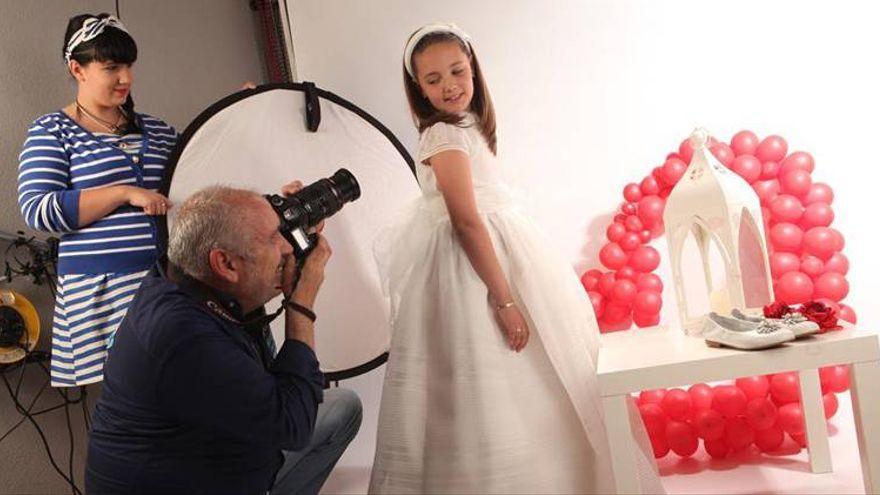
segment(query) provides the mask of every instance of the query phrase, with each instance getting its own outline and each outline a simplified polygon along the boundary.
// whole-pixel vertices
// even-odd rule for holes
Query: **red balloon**
[[[623,214],[628,215],[632,215],[636,214],[637,208],[636,203],[631,203],[625,202],[621,204],[620,210]]]
[[[609,272],[603,274],[599,279],[598,287],[598,291],[606,297],[610,296],[616,282],[616,278],[614,273]]]
[[[639,185],[634,183],[629,183],[624,187],[623,194],[624,198],[629,202],[634,203],[638,202],[642,198],[642,194]]]
[[[816,279],[815,286],[815,293],[816,297],[827,298],[838,302],[845,298],[849,290],[849,285],[844,275],[834,272],[828,272],[821,275]]]
[[[668,185],[675,185],[684,174],[687,168],[687,164],[680,159],[675,158],[671,158],[663,164],[661,171],[663,182]]]
[[[690,139],[686,138],[680,144],[678,153],[683,161],[686,163],[690,163],[694,152],[692,145],[691,147]]]
[[[813,158],[809,153],[801,151],[795,151],[786,157],[781,163],[780,174],[785,174],[793,170],[801,170],[811,174],[815,167]]]
[[[634,312],[644,315],[656,315],[662,307],[662,299],[659,293],[649,290],[640,290],[636,296],[633,306]]]
[[[776,198],[780,194],[781,187],[777,179],[770,179],[768,180],[760,180],[753,183],[752,186],[759,198],[762,204],[768,204]]]
[[[621,223],[617,222],[613,222],[606,228],[606,236],[610,242],[618,242],[623,236],[627,232],[626,227]]]
[[[831,419],[836,413],[838,409],[839,405],[837,397],[834,393],[827,393],[823,395],[823,408],[826,419]]]
[[[777,281],[775,292],[777,300],[783,301],[788,304],[800,304],[811,300],[813,295],[814,285],[809,276],[799,271],[794,271],[783,274]]]
[[[747,154],[754,155],[758,147],[759,141],[758,137],[752,132],[747,130],[743,130],[734,135],[731,140],[731,148],[737,156]]]
[[[734,152],[731,147],[724,143],[718,143],[710,147],[711,152],[719,162],[728,167],[730,166],[736,156]]]
[[[834,239],[834,251],[842,251],[845,246],[845,240],[842,234],[837,229],[828,227]]]
[[[757,398],[766,398],[769,391],[769,380],[764,375],[758,375],[756,376],[742,377],[735,380],[735,384],[745,395],[747,399],[751,400]]]
[[[712,409],[703,409],[695,411],[692,424],[698,436],[707,441],[716,440],[722,438],[725,432],[725,421],[722,415],[718,412]]]
[[[726,420],[725,429],[725,440],[727,444],[732,450],[736,451],[744,449],[753,443],[754,439],[754,432],[745,419],[741,417],[731,418]]]
[[[820,376],[820,382],[823,394],[828,393],[842,393],[848,390],[850,386],[849,366],[844,365],[837,365],[820,368],[819,372]]]
[[[650,241],[651,239],[651,231],[649,230],[643,230],[638,234],[639,238],[642,243],[646,243]]]
[[[614,222],[622,224],[624,223],[627,216],[626,215],[622,213],[617,213],[619,214],[614,215],[613,220]]]
[[[823,260],[828,259],[835,252],[840,250],[836,235],[831,228],[825,227],[813,227],[805,232],[803,236],[803,247],[805,252],[818,257]]]
[[[813,183],[811,186],[809,191],[803,199],[804,204],[807,205],[817,202],[822,202],[828,204],[832,204],[834,196],[831,187],[823,183]]]
[[[797,374],[793,372],[782,373],[774,374],[770,380],[770,394],[774,402],[779,406],[790,403],[796,402],[800,400],[800,392]]]
[[[588,291],[588,295],[592,304],[592,305],[596,319],[602,318],[604,313],[605,305],[604,297],[600,293],[593,291]]]
[[[790,433],[789,436],[802,448],[807,448],[808,443],[805,432],[799,433]]]
[[[818,202],[808,204],[802,217],[801,226],[805,229],[809,229],[817,226],[826,227],[830,225],[834,218],[834,213],[829,204]]]
[[[784,434],[782,429],[777,426],[772,426],[772,427],[754,432],[754,442],[761,452],[767,453],[775,451],[781,446],[784,441]]]
[[[628,258],[626,253],[619,244],[612,242],[607,244],[600,250],[599,257],[601,263],[608,268],[614,270],[626,265]]]
[[[857,320],[856,314],[852,308],[844,304],[840,304],[840,309],[839,318],[848,322],[852,324],[856,324]]]
[[[628,280],[635,281],[637,273],[635,270],[627,266],[625,266],[616,271],[615,276],[616,280],[626,279]]]
[[[804,170],[791,170],[787,172],[783,170],[780,174],[780,183],[784,192],[797,197],[803,197],[808,193],[812,184],[810,173]]]
[[[704,443],[704,447],[707,453],[712,457],[718,459],[725,459],[731,449],[727,445],[725,440],[722,438],[717,440],[705,441]]]
[[[650,225],[662,219],[665,201],[658,196],[652,195],[643,197],[638,203],[637,210],[638,216],[645,225]]]
[[[771,161],[767,161],[762,164],[762,168],[761,179],[764,180],[776,179],[780,172],[780,166],[777,162]]]
[[[755,430],[761,430],[769,428],[775,424],[777,417],[777,408],[768,398],[754,398],[747,403],[745,416],[749,425]]]
[[[669,453],[670,449],[668,444],[663,436],[660,435],[655,437],[651,437],[650,439],[654,456],[656,460],[657,459],[664,457]]]
[[[666,428],[666,438],[671,450],[681,457],[688,457],[694,454],[698,447],[698,440],[696,435],[691,426],[685,422],[679,421],[669,421]]]
[[[804,234],[802,230],[797,226],[793,224],[785,222],[780,222],[771,227],[769,236],[772,245],[775,250],[796,253],[800,252]]]
[[[617,242],[624,251],[628,252],[633,250],[642,244],[638,233],[627,231]]]
[[[780,406],[777,413],[779,426],[785,431],[790,434],[800,434],[804,432],[805,427],[803,411],[801,404],[797,402],[792,402]]]
[[[838,252],[833,254],[832,254],[830,258],[826,261],[824,266],[826,271],[839,273],[844,275],[847,274],[849,268],[849,264],[848,260],[844,254]]]
[[[657,436],[664,437],[666,427],[668,420],[662,409],[658,403],[645,403],[638,406],[642,420],[649,435],[652,438]]]
[[[733,418],[743,414],[747,403],[747,398],[743,391],[736,387],[731,385],[720,385],[715,388],[714,393],[712,408],[719,412],[726,418]]]
[[[581,280],[582,285],[586,291],[591,291],[596,289],[598,285],[599,279],[593,275],[588,272],[582,275],[580,280]]]
[[[628,262],[629,265],[638,271],[643,272],[651,272],[659,266],[660,260],[660,256],[657,250],[651,246],[643,245],[633,251]]]
[[[660,321],[660,316],[658,313],[648,314],[639,313],[635,312],[632,316],[633,316],[633,321],[638,327],[642,328],[655,326],[659,325]]]
[[[631,325],[622,325],[630,317],[631,309],[627,303],[623,303],[612,300],[607,302],[606,303],[602,320],[607,324],[615,326],[620,325],[628,328]]]
[[[778,278],[782,275],[789,272],[798,270],[800,267],[800,259],[796,254],[785,252],[775,252],[770,255],[769,260],[771,270],[771,274],[774,278]]]
[[[689,394],[684,390],[675,388],[668,390],[661,401],[660,406],[669,418],[679,421],[685,421],[689,419],[691,411],[691,399]]]
[[[662,166],[652,168],[651,176],[655,179],[656,184],[661,188],[667,186],[663,177],[663,171]]]
[[[639,405],[648,404],[655,404],[659,405],[666,393],[666,389],[654,389],[650,390],[641,391],[639,395],[638,402]]]
[[[796,223],[803,216],[804,209],[800,201],[794,196],[787,194],[780,194],[769,203],[769,207],[775,221],[782,222]]]
[[[801,261],[800,268],[801,271],[814,279],[819,276],[825,271],[824,264],[821,259],[811,255],[805,255]],[[814,281],[814,290],[816,285]]]
[[[626,217],[624,224],[628,231],[637,233],[643,230],[643,225],[641,221],[636,215],[630,215]]]
[[[771,135],[762,140],[755,152],[755,156],[762,162],[771,161],[780,162],[785,156],[788,150],[787,142],[782,137],[775,135]]]
[[[652,273],[643,273],[638,275],[636,280],[638,291],[647,290],[662,293],[663,289],[663,284],[660,277]]]
[[[688,392],[692,400],[692,408],[696,411],[710,409],[712,405],[714,394],[713,388],[704,383],[697,383],[688,388]]]
[[[637,288],[635,283],[629,280],[624,279],[620,279],[616,281],[610,297],[615,301],[622,303],[629,303],[633,301],[637,294]]]
[[[733,161],[730,168],[744,179],[750,184],[756,181],[760,178],[762,170],[761,162],[755,157],[751,155],[738,155]]]
[[[652,176],[648,176],[641,181],[640,188],[643,196],[650,195],[656,195],[660,191],[660,187],[657,180]]]

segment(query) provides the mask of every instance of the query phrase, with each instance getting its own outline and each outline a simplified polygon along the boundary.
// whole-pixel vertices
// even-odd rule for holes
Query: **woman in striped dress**
[[[61,234],[58,267],[58,289],[53,322],[51,384],[57,387],[84,385],[102,380],[104,363],[116,330],[144,276],[157,259],[157,215],[164,215],[172,204],[157,191],[177,136],[174,129],[159,119],[135,112],[130,93],[133,80],[132,65],[138,56],[136,43],[117,19],[104,13],[97,16],[87,14],[71,18],[64,38],[64,58],[77,85],[75,101],[61,110],[38,117],[31,125],[19,159],[18,202],[26,223],[33,229]]]

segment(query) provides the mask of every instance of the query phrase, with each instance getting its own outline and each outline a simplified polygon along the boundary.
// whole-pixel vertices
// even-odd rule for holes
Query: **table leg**
[[[832,466],[827,431],[827,423],[824,412],[819,375],[817,369],[808,369],[799,371],[799,380],[810,464],[813,473],[827,473],[832,471]]]
[[[851,364],[851,397],[858,441],[865,492],[869,494],[876,493],[875,488],[880,488],[877,484],[880,480],[880,403],[876,395],[880,387],[880,360]]]
[[[603,397],[602,402],[605,416],[604,420],[610,446],[611,461],[617,494],[636,494],[641,493],[636,464],[634,440],[629,422],[629,413],[627,407],[628,395],[617,395],[615,396]]]

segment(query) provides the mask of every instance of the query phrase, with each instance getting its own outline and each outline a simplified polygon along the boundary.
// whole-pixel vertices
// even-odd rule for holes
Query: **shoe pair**
[[[734,318],[759,324],[766,321],[776,324],[782,325],[792,331],[796,338],[800,338],[806,336],[818,333],[820,329],[819,325],[805,317],[804,315],[798,312],[794,312],[784,315],[781,319],[768,318],[761,316],[748,316],[737,309],[733,309],[732,314]]]
[[[768,348],[819,332],[819,326],[798,313],[791,314],[781,319],[748,316],[735,308],[732,312],[733,318],[722,316],[713,312],[705,318],[702,334],[706,341],[707,345],[714,347],[726,346],[739,349],[753,350]]]

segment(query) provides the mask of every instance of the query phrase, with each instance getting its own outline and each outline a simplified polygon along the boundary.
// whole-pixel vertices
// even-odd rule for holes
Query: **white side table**
[[[785,344],[777,348],[759,351],[742,351],[724,348],[709,348],[701,338],[686,336],[680,328],[655,327],[604,334],[598,360],[598,375],[617,493],[640,493],[636,472],[635,445],[631,433],[626,405],[627,395],[644,390],[689,385],[694,383],[718,381],[747,376],[793,371],[798,371],[811,468],[814,473],[830,472],[832,468],[819,380],[818,368],[830,365],[851,364],[851,395],[865,490],[869,494],[880,488],[880,350],[877,331],[844,324],[844,329]]]

